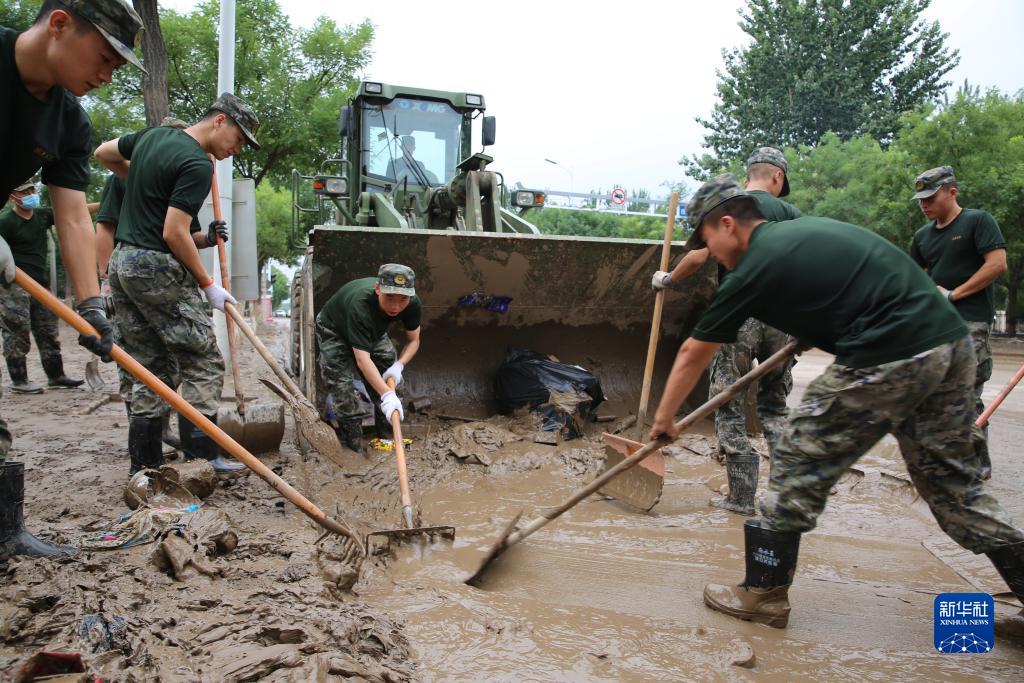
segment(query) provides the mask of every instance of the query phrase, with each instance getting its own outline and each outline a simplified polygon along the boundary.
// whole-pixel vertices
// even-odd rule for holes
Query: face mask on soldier
[[[40,207],[40,196],[35,193],[24,196],[17,200],[19,205],[24,209],[35,209]]]

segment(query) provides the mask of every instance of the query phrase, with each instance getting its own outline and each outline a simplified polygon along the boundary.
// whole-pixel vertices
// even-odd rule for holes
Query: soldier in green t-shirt
[[[912,481],[944,531],[966,549],[987,555],[1015,594],[1024,600],[1024,533],[1013,526],[996,500],[987,492],[973,464],[971,391],[976,367],[971,342],[961,318],[925,274],[904,252],[871,231],[829,219],[808,217],[782,222],[767,222],[755,202],[730,175],[706,182],[688,203],[688,218],[694,232],[687,246],[708,248],[731,272],[676,357],[650,435],[678,435],[673,418],[722,343],[731,343],[745,320],[751,316],[837,356],[823,374],[810,383],[798,407],[792,409],[777,444],[768,491],[761,504],[763,519],[745,521],[746,578],[739,586],[707,585],[703,599],[710,608],[781,629],[789,619],[788,589],[793,580],[801,534],[813,529],[838,478],[885,434],[894,434]]]
[[[1006,242],[993,216],[985,211],[961,208],[958,203],[958,184],[951,166],[942,166],[925,171],[916,178],[914,198],[929,221],[915,233],[909,254],[928,274],[964,319],[970,332],[977,360],[974,394],[975,418],[983,412],[982,392],[992,373],[992,363],[989,337],[994,314],[993,287],[995,280],[1007,270]],[[975,430],[975,445],[982,477],[988,479],[991,475],[991,461],[987,449],[987,428]]]
[[[127,352],[172,387],[179,378],[182,397],[215,423],[223,385],[224,363],[215,339],[212,320],[199,292],[201,288],[209,305],[223,311],[225,302],[238,303],[207,274],[197,249],[216,245],[216,223],[202,231],[196,218],[210,189],[213,173],[211,155],[220,161],[240,152],[244,144],[259,149],[254,135],[259,123],[253,110],[237,96],[225,92],[213,103],[200,121],[184,130],[158,126],[105,142],[97,148],[94,156],[127,182],[108,270],[110,287],[116,314],[117,337]],[[170,407],[145,384],[133,383],[128,445],[131,458],[130,472],[162,465],[162,417]],[[226,459],[211,438],[179,414],[179,438],[187,459],[206,458],[219,474],[244,470],[244,465]]]
[[[377,276],[354,280],[341,287],[328,301],[316,318],[316,329],[320,374],[329,402],[326,413],[343,443],[356,452],[362,453],[362,409],[357,381],[361,378],[374,404],[375,421],[379,437],[390,433],[390,417],[395,412],[404,420],[404,410],[396,392],[388,387],[387,379],[393,379],[396,387],[401,383],[405,366],[415,357],[420,345],[421,302],[415,293],[415,273],[411,268],[398,264],[385,264],[380,267]],[[399,357],[387,329],[396,321],[401,322],[405,332],[405,343]]]
[[[93,227],[89,217],[84,192],[89,182],[89,155],[91,147],[91,122],[76,98],[111,82],[115,71],[129,61],[141,69],[141,63],[133,51],[142,33],[142,19],[124,0],[44,0],[32,25],[22,33],[0,26],[0,209],[6,202],[10,191],[40,171],[54,209],[62,260],[78,301],[77,310],[101,335],[79,335],[79,343],[109,362],[113,329],[104,314],[96,271]],[[70,550],[48,544],[30,534],[23,525],[24,463],[5,462],[12,440],[5,423],[0,418],[0,559],[15,555],[54,555]],[[0,276],[5,284],[15,278],[15,262],[5,242],[0,238]]]
[[[753,515],[760,457],[751,443],[747,433],[746,416],[747,391],[743,391],[715,413],[715,422],[719,459],[725,463],[729,488],[728,496],[711,499],[711,505],[746,516]],[[740,329],[735,342],[721,346],[711,365],[710,378],[712,394],[720,392],[752,369],[754,361],[763,361],[785,345],[786,335],[754,318],[749,318]],[[756,201],[762,214],[771,221],[784,221],[801,217],[800,211],[790,204],[778,198],[789,194],[788,165],[782,152],[772,147],[760,147],[747,160],[745,189]],[[787,413],[786,400],[792,388],[792,362],[759,380],[756,400],[757,410],[771,458]],[[652,284],[655,289],[670,286],[697,272],[709,258],[708,248],[701,248],[688,251],[671,273],[659,271],[653,275]],[[719,284],[725,279],[726,269],[719,264]]]
[[[10,288],[0,300],[0,315],[3,325],[4,355],[12,382],[12,390],[18,393],[42,393],[43,387],[28,380],[26,357],[31,345],[30,336],[34,336],[49,388],[74,388],[82,385],[85,381],[69,379],[64,373],[59,337],[58,317],[16,285]],[[48,231],[54,221],[52,208],[39,208],[39,196],[33,181],[17,187],[10,195],[12,206],[0,213],[0,235],[10,246],[16,265],[42,285],[49,285],[48,252]],[[90,204],[89,209],[94,211],[97,204]]]

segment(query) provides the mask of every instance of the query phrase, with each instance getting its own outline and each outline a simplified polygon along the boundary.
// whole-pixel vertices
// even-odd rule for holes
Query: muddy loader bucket
[[[659,266],[661,241],[450,231],[341,227],[317,227],[310,236],[310,253],[303,274],[311,284],[314,310],[317,314],[335,291],[351,279],[376,275],[380,263],[404,263],[416,270],[416,292],[423,302],[422,347],[406,375],[405,396],[430,398],[435,410],[482,416],[495,413],[494,378],[509,346],[525,347],[589,369],[598,376],[609,402],[601,412],[635,413],[640,392],[654,300],[650,284],[651,275]],[[679,291],[667,292],[652,400],[655,405],[676,351],[715,291],[710,265]],[[488,311],[486,295],[509,298],[507,312]],[[303,375],[308,376],[315,353],[306,352]]]

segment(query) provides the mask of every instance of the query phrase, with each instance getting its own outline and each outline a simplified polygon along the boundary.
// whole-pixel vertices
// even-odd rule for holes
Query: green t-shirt
[[[192,215],[192,232],[200,230],[197,217],[205,199],[210,192],[213,170],[212,162],[195,139],[182,130],[156,126],[118,139],[118,149],[121,155],[131,161],[125,195],[115,236],[116,241],[164,252],[171,252],[163,238],[163,229],[168,208],[173,207]]]
[[[698,340],[722,343],[733,342],[742,323],[750,316],[837,356],[838,364],[859,368],[905,359],[968,334],[964,323],[926,275],[907,255],[883,238],[863,228],[825,218],[807,217],[779,223],[763,223],[753,230],[748,249],[721,287],[691,336]]]
[[[48,254],[48,244],[47,240],[48,228],[54,224],[53,211],[49,208],[34,209],[31,217],[27,220],[18,215],[11,207],[0,212],[0,235],[9,245],[16,265],[41,284],[49,285]]]
[[[0,208],[6,203],[13,188],[26,181],[42,168],[42,182],[47,185],[85,191],[89,184],[89,164],[91,157],[91,122],[75,96],[57,85],[51,88],[46,102],[39,101],[29,93],[21,79],[15,61],[15,43],[18,33],[6,27],[0,27],[0,132]]]
[[[105,182],[101,195],[99,208],[96,217],[96,221],[112,224],[116,227],[119,222],[120,213],[126,188],[126,182],[115,174],[110,174]]]
[[[330,298],[317,317],[319,322],[336,333],[344,339],[354,348],[370,352],[375,344],[386,332],[392,321],[401,321],[405,330],[410,331],[420,328],[422,309],[420,298],[413,296],[409,305],[396,317],[389,317],[380,308],[375,288],[377,281],[376,276],[351,281],[342,287]]]
[[[768,221],[777,222],[800,218],[802,215],[799,209],[764,190],[752,190],[747,193],[753,197],[760,211]],[[728,269],[724,265],[718,264],[718,280],[720,285],[729,273]]]
[[[984,211],[972,209],[962,209],[961,213],[945,228],[937,229],[933,220],[917,231],[912,242],[910,256],[926,270],[936,284],[951,290],[964,283],[980,269],[984,262],[984,254],[995,249],[1005,249],[1007,245],[998,225],[992,215]],[[970,296],[956,300],[953,304],[964,320],[975,322],[991,322],[994,315],[994,285],[990,284],[985,289]]]

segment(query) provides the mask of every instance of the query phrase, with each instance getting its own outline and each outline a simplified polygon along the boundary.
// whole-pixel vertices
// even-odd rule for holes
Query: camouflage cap
[[[35,188],[39,177],[33,177],[27,181],[13,188],[10,192],[20,192],[25,191],[29,189]]]
[[[415,296],[415,273],[410,267],[399,264],[384,264],[378,270],[378,282],[381,292],[389,294],[397,294],[409,296]]]
[[[159,125],[161,127],[165,127],[183,130],[188,128],[188,124],[184,121],[178,118],[170,116],[166,116],[161,121]]]
[[[779,196],[787,196],[790,191],[788,180],[788,163],[784,155],[780,150],[770,147],[760,147],[747,159],[747,167],[757,163],[766,163],[775,166],[783,171],[784,177],[782,190]]]
[[[206,112],[219,111],[230,117],[242,131],[249,145],[258,151],[261,147],[254,136],[258,130],[260,123],[255,113],[249,105],[240,98],[230,93],[222,93]]]
[[[916,192],[913,196],[914,201],[930,197],[936,193],[942,186],[956,182],[952,166],[940,166],[926,171],[917,176],[914,188]]]
[[[688,220],[693,232],[685,246],[689,249],[700,249],[706,246],[700,230],[704,217],[711,211],[730,199],[749,196],[732,173],[727,173],[716,177],[703,184],[689,200],[686,206]]]
[[[108,42],[113,49],[127,61],[146,73],[139,58],[135,55],[134,50],[140,43],[144,30],[142,18],[130,5],[121,0],[57,0],[57,4],[90,22]]]

